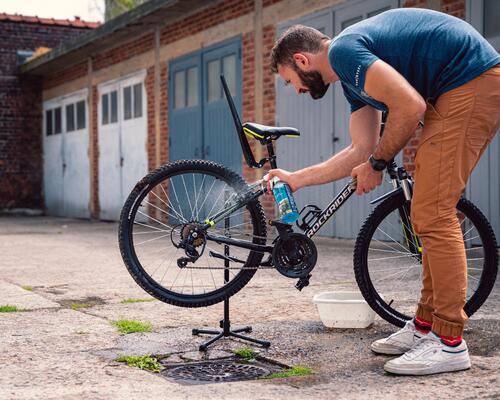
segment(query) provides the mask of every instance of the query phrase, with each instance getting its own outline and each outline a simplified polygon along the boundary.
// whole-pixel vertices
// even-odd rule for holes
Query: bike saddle
[[[291,137],[299,137],[300,135],[299,131],[295,128],[291,127],[283,127],[267,126],[255,123],[248,122],[243,124],[243,130],[246,135],[262,142],[266,142],[270,140],[275,140],[284,135]]]

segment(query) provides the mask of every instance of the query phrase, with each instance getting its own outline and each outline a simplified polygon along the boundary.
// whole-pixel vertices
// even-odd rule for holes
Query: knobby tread
[[[244,287],[254,275],[263,257],[262,253],[251,251],[245,265],[246,269],[240,271],[229,283],[218,289],[202,295],[183,295],[168,291],[152,280],[134,258],[130,243],[129,228],[131,222],[128,217],[133,210],[137,199],[142,195],[144,189],[148,184],[152,188],[158,183],[177,172],[190,171],[208,172],[220,178],[238,190],[246,190],[248,186],[241,176],[232,170],[220,164],[205,160],[179,160],[161,166],[149,173],[137,183],[127,199],[121,212],[118,233],[120,252],[128,271],[139,286],[148,293],[159,300],[176,306],[187,307],[206,307],[220,302],[232,296]],[[255,200],[247,204],[254,228],[254,243],[265,244],[267,234],[265,214],[259,201]]]
[[[371,282],[369,270],[366,260],[369,247],[373,234],[380,223],[393,211],[402,206],[405,202],[404,194],[400,194],[387,199],[375,208],[365,221],[357,237],[353,258],[355,278],[363,296],[373,310],[386,321],[402,328],[411,317],[389,307],[377,293]],[[475,313],[487,299],[493,288],[498,271],[499,258],[496,238],[493,230],[487,219],[477,207],[467,199],[461,198],[456,207],[467,216],[474,224],[483,242],[485,262],[477,290],[467,301],[464,310],[469,317]]]

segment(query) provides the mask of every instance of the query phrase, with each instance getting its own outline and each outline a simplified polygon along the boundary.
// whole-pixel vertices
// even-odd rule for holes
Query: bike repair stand
[[[206,351],[210,345],[223,338],[229,337],[233,337],[260,345],[265,348],[270,347],[270,342],[253,338],[240,334],[240,332],[244,332],[248,333],[252,332],[252,327],[248,326],[232,330],[230,329],[229,308],[229,299],[224,299],[224,313],[223,318],[220,322],[220,327],[223,330],[215,330],[195,329],[191,330],[193,335],[207,334],[216,336],[199,346],[199,351]],[[225,259],[224,262],[225,269],[224,270],[224,282],[226,285],[229,280],[229,259]],[[229,246],[224,244],[224,255],[229,257]],[[225,225],[226,231],[229,227],[229,216],[225,220]]]

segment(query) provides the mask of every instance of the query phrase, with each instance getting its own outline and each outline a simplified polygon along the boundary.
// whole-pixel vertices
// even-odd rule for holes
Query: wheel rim
[[[422,272],[421,257],[409,251],[412,246],[419,247],[418,239],[412,236],[405,237],[402,226],[399,210],[395,209],[383,219],[373,231],[370,240],[370,244],[366,254],[366,260],[368,267],[369,283],[376,298],[393,317],[402,321],[410,319],[415,311],[415,305],[419,301],[422,282]],[[485,256],[484,241],[475,223],[461,211],[457,209],[457,215],[462,232],[467,260],[467,305],[471,300],[480,284],[487,260]],[[408,231],[412,232],[411,227],[406,227]],[[405,213],[409,212],[407,207]]]
[[[193,263],[189,263],[181,269],[176,262],[182,257],[186,257],[185,249],[177,247],[189,234],[190,228],[201,226],[226,205],[231,203],[244,186],[239,186],[209,171],[185,170],[170,175],[146,187],[135,202],[130,213],[129,232],[133,260],[150,283],[166,294],[186,298],[203,298],[222,291],[242,274],[255,269],[250,262],[257,252],[231,246],[226,246],[199,238],[202,243],[195,246],[196,250],[202,255]],[[262,237],[256,236],[249,207],[244,207],[230,215],[226,224],[226,220],[222,220],[210,228],[210,233],[257,242],[261,241]],[[222,259],[211,256],[210,252],[234,258],[241,261]]]

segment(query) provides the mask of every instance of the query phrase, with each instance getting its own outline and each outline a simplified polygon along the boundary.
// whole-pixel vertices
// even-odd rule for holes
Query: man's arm
[[[387,105],[389,112],[383,135],[373,154],[374,158],[389,161],[403,148],[415,131],[419,121],[424,113],[426,108],[426,103],[420,94],[409,84],[407,80],[388,64],[380,60],[378,60],[371,65],[367,71],[365,81],[365,91],[373,98]]]
[[[310,166],[294,172],[290,172],[279,169],[271,170],[268,175],[268,179],[277,176],[283,181],[288,183],[293,191],[303,187],[322,184],[334,181],[349,176],[354,167],[367,160],[370,155],[374,150],[379,138],[381,118],[381,112],[369,106],[365,106],[351,114],[350,123],[350,132],[352,143],[329,159],[321,163]]]

